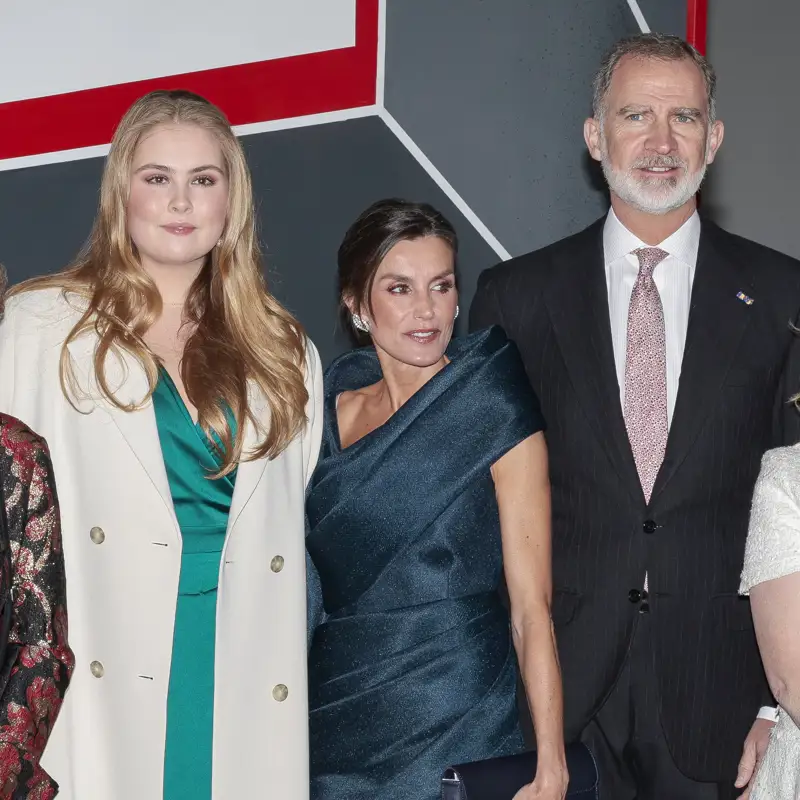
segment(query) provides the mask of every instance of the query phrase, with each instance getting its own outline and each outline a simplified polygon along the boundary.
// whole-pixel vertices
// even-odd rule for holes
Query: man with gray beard
[[[789,329],[800,309],[800,262],[724,231],[697,214],[696,193],[723,140],[724,128],[715,113],[715,74],[705,58],[678,37],[647,33],[619,42],[604,59],[594,83],[593,114],[583,130],[589,151],[602,165],[610,190],[611,210],[586,231],[483,272],[469,318],[472,330],[499,323],[518,345],[547,421],[552,493],[554,595],[552,611],[563,672],[567,739],[587,742],[599,764],[602,800],[725,800],[745,792],[767,742],[774,714],[756,643],[748,601],[737,596],[753,487],[764,450],[800,439],[798,417],[786,401],[800,386],[798,340]]]

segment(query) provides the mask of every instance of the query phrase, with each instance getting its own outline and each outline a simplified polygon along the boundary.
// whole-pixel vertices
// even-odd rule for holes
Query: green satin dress
[[[216,602],[220,563],[235,480],[235,472],[216,480],[208,477],[219,469],[221,459],[200,426],[193,421],[173,381],[165,370],[160,369],[160,378],[153,396],[157,427],[172,498],[183,541],[168,697],[163,800],[211,800]]]

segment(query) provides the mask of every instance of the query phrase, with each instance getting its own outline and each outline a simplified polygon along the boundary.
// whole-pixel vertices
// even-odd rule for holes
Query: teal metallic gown
[[[498,507],[490,468],[505,452],[545,426],[516,348],[497,327],[453,341],[447,351],[451,360],[384,424],[343,450],[339,439],[335,404],[338,393],[374,384],[382,375],[374,349],[353,350],[333,363],[325,375],[326,418],[322,452],[308,491],[308,553],[320,579],[310,581],[312,618],[318,619],[309,654],[311,800],[438,800],[442,771],[449,765],[514,753],[523,749],[516,704],[517,664],[511,640],[508,614],[497,595],[503,571]]]
[[[220,468],[221,458],[199,425],[194,422],[168,373],[163,368],[153,398],[158,431],[171,494],[183,541],[181,568],[177,602],[168,697],[164,784],[164,800],[211,800],[216,605],[219,569],[235,480],[235,472],[214,481],[208,477]]]

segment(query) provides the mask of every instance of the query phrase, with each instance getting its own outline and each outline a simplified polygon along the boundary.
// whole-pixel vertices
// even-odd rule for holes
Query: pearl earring
[[[353,313],[351,319],[353,326],[358,330],[366,333],[370,330],[368,322],[361,317],[360,315]]]
[[[457,305],[455,310],[454,319],[454,320],[458,318],[459,312],[459,306]]]
[[[222,241],[222,237],[220,237],[217,242],[216,245],[217,247],[221,246],[223,239]]]

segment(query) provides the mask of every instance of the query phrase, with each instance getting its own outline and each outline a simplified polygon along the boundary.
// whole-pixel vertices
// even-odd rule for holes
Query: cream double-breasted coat
[[[160,448],[152,403],[135,412],[122,412],[101,397],[91,376],[96,334],[83,334],[69,348],[84,394],[75,409],[64,396],[59,380],[60,347],[80,315],[80,301],[68,301],[56,290],[38,290],[10,299],[0,329],[0,410],[18,417],[46,439],[51,450],[61,508],[68,597],[69,637],[76,659],[74,677],[41,763],[60,785],[59,800],[160,800],[162,792],[167,697],[181,549],[181,540]],[[322,424],[322,380],[318,354],[310,342],[307,356],[308,426],[277,459],[241,463],[238,471],[220,570],[217,617],[213,762],[213,800],[256,798],[306,800],[309,792],[306,669],[306,601],[304,547],[304,490],[318,455]],[[109,363],[108,374],[120,400],[141,399],[146,392],[146,376],[135,359],[125,356]],[[255,431],[247,430],[247,444],[255,442]]]

